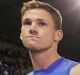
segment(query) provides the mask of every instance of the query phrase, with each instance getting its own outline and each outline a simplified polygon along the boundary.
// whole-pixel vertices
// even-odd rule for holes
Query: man
[[[21,12],[22,16],[22,24],[20,38],[22,41],[24,46],[28,49],[31,59],[33,65],[34,71],[33,71],[30,73],[26,75],[80,75],[80,64],[78,64],[78,63],[65,58],[60,56],[57,52],[57,49],[59,41],[63,38],[63,32],[61,28],[62,26],[62,18],[58,10],[54,8],[48,4],[43,2],[35,1],[32,1],[25,3],[22,8]]]

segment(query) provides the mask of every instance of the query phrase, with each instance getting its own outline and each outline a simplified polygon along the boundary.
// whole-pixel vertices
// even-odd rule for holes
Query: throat
[[[36,70],[45,69],[50,65],[60,58],[59,54],[55,51],[51,50],[49,53],[49,51],[47,52],[36,54],[38,53],[34,54],[30,53],[32,64],[34,69]]]

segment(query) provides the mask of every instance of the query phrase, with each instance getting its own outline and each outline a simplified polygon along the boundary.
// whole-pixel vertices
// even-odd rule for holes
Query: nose
[[[38,28],[36,23],[34,22],[33,22],[30,28],[30,33],[34,35],[38,34]]]

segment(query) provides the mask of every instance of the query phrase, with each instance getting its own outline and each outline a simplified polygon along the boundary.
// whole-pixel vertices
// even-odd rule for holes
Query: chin
[[[28,46],[29,45],[25,46],[28,50],[34,50],[32,51],[37,50],[39,49],[35,46],[30,45]]]

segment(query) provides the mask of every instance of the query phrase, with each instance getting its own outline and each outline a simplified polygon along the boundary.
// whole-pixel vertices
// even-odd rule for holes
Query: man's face
[[[28,49],[34,51],[38,51],[45,50],[49,48],[54,44],[56,39],[56,35],[58,35],[57,32],[58,34],[58,30],[56,30],[54,21],[53,20],[51,16],[46,10],[42,9],[31,9],[27,11],[26,11],[22,18],[22,22],[21,33],[20,37],[22,41],[24,46]]]

